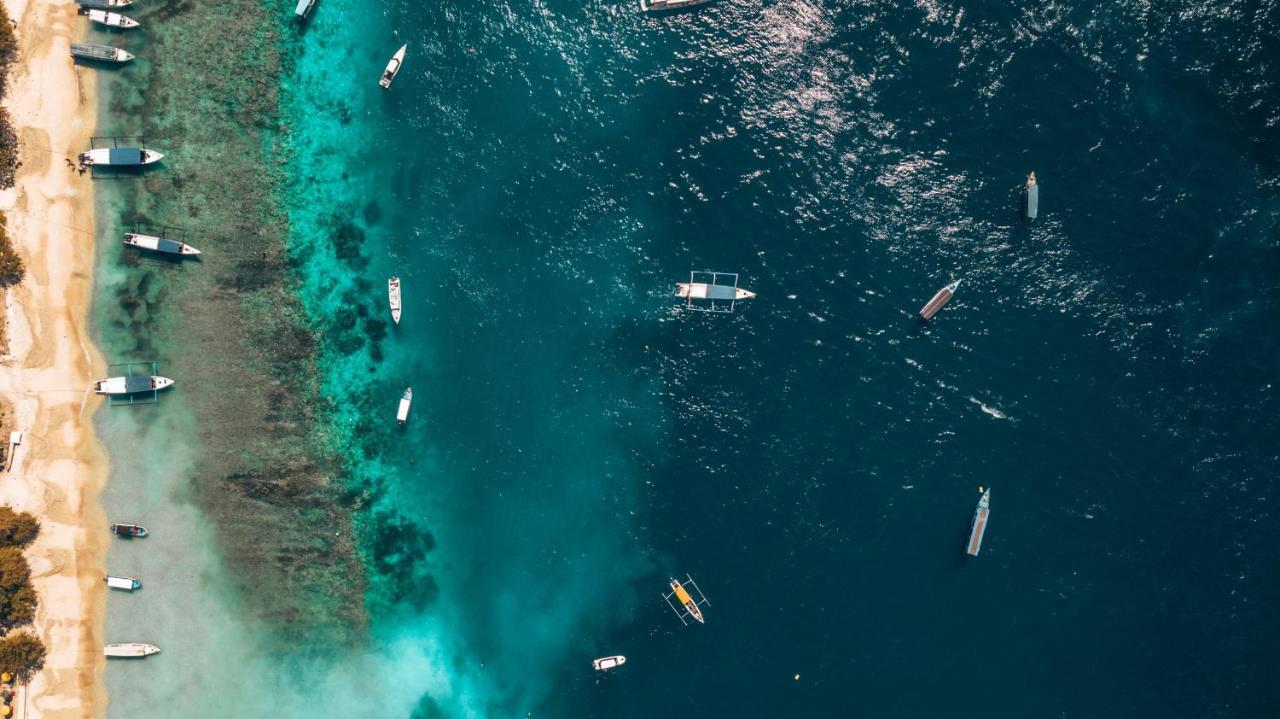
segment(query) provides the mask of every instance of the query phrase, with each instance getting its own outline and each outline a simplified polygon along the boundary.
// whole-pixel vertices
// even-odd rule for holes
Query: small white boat
[[[391,277],[388,281],[388,288],[389,302],[391,313],[394,323],[399,324],[402,312],[401,297],[401,280],[397,277]]]
[[[306,18],[310,13],[316,2],[316,0],[298,0],[295,10],[295,16],[300,19]]]
[[[154,645],[142,643],[121,643],[119,644],[110,644],[105,646],[104,653],[106,657],[115,658],[141,658],[159,653],[160,649]]]
[[[397,411],[397,423],[402,426],[406,424],[412,401],[412,389],[407,387],[399,403]]]
[[[165,156],[158,152],[143,148],[97,148],[79,154],[78,158],[81,165],[94,166],[138,166],[152,164],[161,160]]]
[[[121,64],[132,60],[136,57],[124,49],[106,45],[72,43],[70,47],[70,53],[72,57],[87,60],[107,62]]]
[[[388,63],[379,81],[380,86],[385,89],[389,88],[400,70],[407,48],[407,43],[396,52]]]
[[[603,671],[618,667],[624,664],[626,660],[625,656],[618,655],[600,658],[593,660],[593,665],[596,670]]]
[[[136,233],[126,233],[123,239],[125,245],[135,247],[139,249],[183,256],[196,256],[201,254],[200,250],[184,243],[169,239]]]
[[[937,312],[951,300],[955,291],[960,283],[960,280],[955,280],[938,291],[930,301],[921,309],[920,314],[923,319],[928,320],[932,318]]]
[[[133,375],[108,378],[99,381],[94,384],[94,393],[105,395],[127,395],[145,392],[152,392],[168,388],[174,384],[174,380],[161,376]]]
[[[131,5],[134,0],[77,0],[77,4],[85,8],[98,9],[108,9],[124,7]]]
[[[139,22],[128,17],[116,13],[94,8],[80,7],[76,13],[87,17],[90,21],[98,23],[108,27],[123,29],[132,29],[140,26]]]
[[[117,589],[125,591],[133,591],[141,587],[141,582],[137,579],[128,577],[114,576],[108,576],[105,581],[110,589]]]
[[[738,301],[756,298],[755,293],[742,288],[724,285],[701,283],[677,283],[676,297],[692,299],[719,300],[729,300]]]

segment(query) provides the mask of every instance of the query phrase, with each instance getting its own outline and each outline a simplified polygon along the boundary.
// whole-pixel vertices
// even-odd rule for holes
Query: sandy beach
[[[0,393],[9,404],[4,430],[20,430],[25,434],[8,472],[0,476],[0,502],[37,515],[43,525],[38,539],[27,552],[40,602],[35,627],[49,650],[45,669],[29,686],[19,717],[91,717],[105,714],[101,645],[105,597],[103,559],[109,534],[97,497],[106,477],[106,460],[89,420],[98,402],[86,389],[103,363],[86,336],[94,254],[92,180],[69,169],[66,161],[86,146],[96,120],[92,70],[77,69],[68,56],[68,45],[83,29],[75,18],[75,4],[33,0],[5,0],[9,13],[17,21],[21,53],[10,80],[6,101],[20,138],[22,163],[15,187],[0,195],[10,234],[28,266],[22,283],[8,291],[4,306],[9,349],[0,362]]]

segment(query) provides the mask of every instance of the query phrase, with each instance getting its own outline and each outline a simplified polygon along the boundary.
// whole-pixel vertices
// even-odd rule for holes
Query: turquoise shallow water
[[[1268,5],[1024,3],[981,8],[952,3],[718,2],[694,13],[644,17],[629,3],[389,3],[374,11],[351,0],[321,0],[306,27],[281,31],[280,140],[265,151],[283,172],[276,200],[288,223],[287,272],[319,339],[314,347],[327,444],[347,459],[332,505],[352,514],[368,633],[316,658],[303,611],[281,658],[251,603],[232,592],[195,623],[219,640],[246,636],[251,660],[215,675],[286,716],[339,704],[362,716],[651,716],[672,711],[702,716],[940,716],[981,698],[982,713],[997,716],[1266,716],[1276,701],[1275,451],[1277,167],[1276,11]],[[760,297],[725,318],[676,311],[670,287],[698,268],[736,271]],[[692,573],[711,600],[706,626],[683,628],[660,598],[668,576]],[[979,485],[992,487],[992,522],[981,557],[966,561],[962,548]],[[960,294],[930,325],[916,311],[952,276],[964,278]],[[1040,218],[1019,220],[1019,188],[1030,169],[1041,178]],[[389,93],[374,84],[387,56],[408,42],[406,66]],[[405,321],[393,327],[385,303],[385,279],[404,278]],[[213,580],[233,583],[241,568],[206,549]],[[396,399],[411,384],[416,398],[409,426],[394,428]],[[591,672],[590,658],[620,652],[630,661],[610,676]]]

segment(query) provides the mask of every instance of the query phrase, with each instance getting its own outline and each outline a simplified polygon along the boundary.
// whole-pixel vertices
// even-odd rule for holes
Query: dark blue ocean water
[[[416,704],[420,716],[655,716],[1273,716],[1277,659],[1277,330],[1280,13],[1274,3],[993,3],[718,2],[693,12],[651,18],[629,3],[388,3],[376,17],[352,0],[320,0],[292,88],[299,181],[291,216],[313,314],[330,318],[326,363],[353,449],[381,657],[366,676],[389,716]],[[729,317],[679,311],[670,291],[692,268],[731,271],[760,296]],[[683,627],[661,599],[668,578],[689,572],[711,600],[705,626]],[[992,488],[992,520],[980,558],[962,551],[979,485]],[[928,325],[915,313],[951,276],[964,279],[956,299]],[[405,322],[389,328],[382,296],[389,274],[405,279]],[[373,84],[387,56],[407,41],[406,67],[389,93]],[[1040,218],[1020,220],[1021,183],[1032,169],[1041,180]],[[386,428],[404,385],[415,389],[414,417],[402,436]],[[590,670],[592,657],[620,652],[629,663],[606,677]]]

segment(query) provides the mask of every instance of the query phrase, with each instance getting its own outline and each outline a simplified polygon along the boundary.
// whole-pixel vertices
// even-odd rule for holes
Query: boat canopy
[[[108,163],[111,165],[139,165],[143,164],[143,150],[140,148],[110,148],[108,154]]]
[[[182,254],[183,243],[171,239],[161,238],[157,238],[156,251],[175,254]]]
[[[145,375],[132,375],[124,377],[124,391],[129,394],[146,392],[150,392],[154,390],[153,383],[153,377]]]

